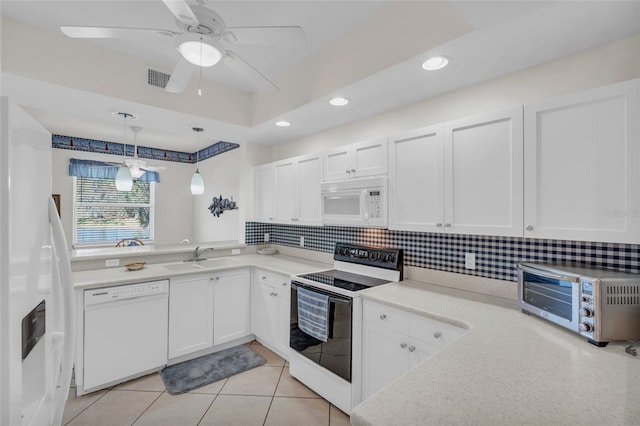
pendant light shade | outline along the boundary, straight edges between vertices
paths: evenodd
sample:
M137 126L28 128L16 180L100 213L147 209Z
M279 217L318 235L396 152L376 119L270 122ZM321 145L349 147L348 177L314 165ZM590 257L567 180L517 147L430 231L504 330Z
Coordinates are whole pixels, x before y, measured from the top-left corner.
M117 191L124 191L126 192L131 191L133 184L132 176L128 167L124 165L119 167L115 181Z
M199 151L196 151L196 170L193 175L191 180L191 184L190 188L193 195L202 195L204 192L204 181L198 169ZM196 134L196 146L199 147L199 134L204 131L204 128L198 127L192 127L192 129Z
M194 195L202 195L204 192L204 181L198 169L196 169L196 170L192 177L191 182L191 193Z

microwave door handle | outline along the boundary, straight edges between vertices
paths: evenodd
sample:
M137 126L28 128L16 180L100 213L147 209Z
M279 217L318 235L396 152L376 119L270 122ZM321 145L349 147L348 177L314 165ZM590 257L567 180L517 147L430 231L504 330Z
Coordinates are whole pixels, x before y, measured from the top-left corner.
M579 276L574 276L552 273L554 272L529 267L524 265L520 265L519 268L525 272L531 273L531 274L543 276L547 278L560 280L565 282L578 283L579 281Z
M361 191L361 198L360 196L361 204L361 210L363 218L368 221L369 220L368 201L368 190L365 189Z

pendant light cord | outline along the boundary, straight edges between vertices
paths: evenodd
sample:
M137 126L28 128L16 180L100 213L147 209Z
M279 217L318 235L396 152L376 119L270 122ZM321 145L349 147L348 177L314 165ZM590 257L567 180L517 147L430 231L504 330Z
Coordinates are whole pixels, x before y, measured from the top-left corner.
M204 38L200 37L200 43L201 41L200 48L200 58L199 77L199 82L198 95L202 97L201 81L202 83L202 71L203 65L202 67L203 55L203 39Z

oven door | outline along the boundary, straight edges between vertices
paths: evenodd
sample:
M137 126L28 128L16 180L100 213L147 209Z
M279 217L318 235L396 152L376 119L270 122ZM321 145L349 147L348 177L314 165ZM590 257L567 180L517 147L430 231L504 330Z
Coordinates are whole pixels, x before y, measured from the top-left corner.
M334 293L295 281L291 282L290 347L300 354L346 380L351 383L352 339L352 298ZM313 337L301 330L298 325L298 287L302 287L311 291L328 296L328 340L324 342Z
M579 323L579 277L548 270L534 268L523 265L518 265L518 303L523 310L534 314L574 331L578 331Z

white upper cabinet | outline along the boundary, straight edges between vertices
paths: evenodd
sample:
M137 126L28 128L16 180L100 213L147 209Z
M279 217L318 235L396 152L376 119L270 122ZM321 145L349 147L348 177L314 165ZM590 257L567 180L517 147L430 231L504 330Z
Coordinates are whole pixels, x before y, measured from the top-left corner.
M447 231L464 234L498 235L503 236L522 236L523 204L523 108L519 106L508 110L471 117L449 122L444 125L445 147L445 213L444 226Z
M275 208L275 168L271 165L254 167L255 212L254 210L254 216L255 220L263 222L269 222L274 220Z
M255 208L254 216L258 221L290 224L321 225L320 184L322 180L323 164L323 154L317 154L292 158L254 168Z
M386 138L378 138L349 145L325 152L324 157L324 180L342 180L352 178L383 174L387 174L387 143Z
M408 132L389 139L389 166L390 200L389 205L390 229L417 231L514 236L522 236L522 170L523 141L522 107L516 107L509 110L475 116Z
M444 141L441 124L412 131L389 139L389 228L410 231L441 232L442 228L444 208Z
M633 243L640 243L640 80L636 80L610 85L525 106L525 237Z

